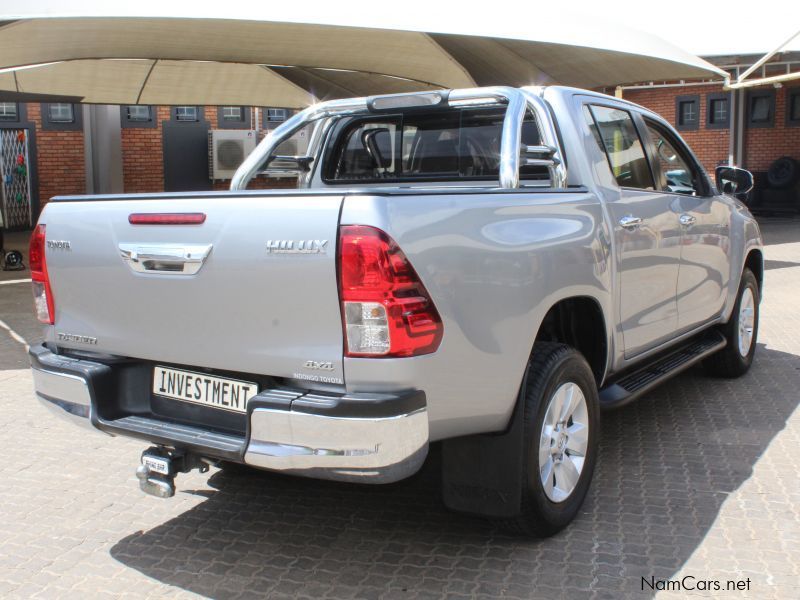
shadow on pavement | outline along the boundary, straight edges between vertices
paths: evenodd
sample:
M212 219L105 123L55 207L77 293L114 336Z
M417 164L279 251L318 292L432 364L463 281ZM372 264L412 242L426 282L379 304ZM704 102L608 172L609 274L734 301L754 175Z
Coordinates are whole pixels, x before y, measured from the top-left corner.
M604 416L600 458L594 482L580 516L568 529L551 539L534 541L508 536L482 520L449 513L441 506L436 447L424 469L409 481L385 487L356 486L286 477L239 468L217 472L209 481L215 489L205 502L156 528L121 539L111 550L113 558L159 581L210 597L343 596L376 597L389 593L402 597L471 595L537 597L563 595L614 598L623 593L641 593L641 577L669 578L687 561L711 527L725 499L751 475L753 466L798 404L800 357L760 347L751 373L738 380L710 379L699 368L676 378L634 405Z
M25 281L17 283L0 283L0 319L19 336L29 343L36 343L42 339L42 327L34 315L33 300L31 290L31 284ZM0 326L0 372L7 370L25 369L31 367L24 345L18 339L14 339L4 328ZM31 277L26 269L19 277Z

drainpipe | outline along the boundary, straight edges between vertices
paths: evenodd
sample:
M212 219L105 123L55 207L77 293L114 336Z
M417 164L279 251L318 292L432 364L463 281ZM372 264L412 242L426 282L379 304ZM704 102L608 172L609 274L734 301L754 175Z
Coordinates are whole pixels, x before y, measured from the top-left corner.
M738 105L737 100L738 91L734 90L730 90L729 130L728 165L736 165L735 154L735 142L737 133L737 129L736 125Z
M739 107L737 123L738 134L735 159L735 163L743 168L746 168L746 163L744 155L744 141L745 135L744 120L745 108L744 104L745 94L744 90L734 90L734 93L738 94L738 101Z
M77 105L83 113L84 160L85 178L85 194L95 194L94 160L94 154L93 133L94 135L93 112L94 106L88 105Z

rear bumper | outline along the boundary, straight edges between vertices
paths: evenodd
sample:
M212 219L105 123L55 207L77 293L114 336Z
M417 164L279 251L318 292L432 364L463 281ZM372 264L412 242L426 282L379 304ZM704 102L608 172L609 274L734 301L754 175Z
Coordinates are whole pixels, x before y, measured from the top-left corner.
M42 345L31 347L30 352L36 395L55 414L87 427L115 434L139 438L156 444L182 449L207 457L245 463L260 468L316 478L375 483L389 483L408 477L418 470L427 456L429 434L425 394L419 390L396 394L372 394L330 395L295 389L266 389L248 401L247 430L242 436L156 418L141 411L125 410L113 397L126 382L115 371L115 365L57 355Z
M92 396L88 382L92 377L91 370L82 368L81 361L55 355L41 345L30 349L35 393L44 406L55 414L86 428L92 428Z

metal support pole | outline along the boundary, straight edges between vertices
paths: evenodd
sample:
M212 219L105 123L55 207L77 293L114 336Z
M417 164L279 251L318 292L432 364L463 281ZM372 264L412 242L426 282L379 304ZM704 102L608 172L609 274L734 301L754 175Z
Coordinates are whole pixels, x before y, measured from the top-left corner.
M737 133L736 120L738 105L736 99L737 93L735 90L730 92L729 130L728 164L732 165L736 164L734 155L735 151L735 141Z
M737 123L738 135L736 143L736 152L734 164L743 168L746 168L746 163L744 155L744 143L745 139L744 118L746 108L745 105L745 92L742 90L734 90L734 93L738 94L738 100L739 108L737 118Z
M751 74L767 62L771 58L780 51L800 34L800 30L799 30L772 51L766 54L760 59L741 74L737 79L736 84L740 84Z

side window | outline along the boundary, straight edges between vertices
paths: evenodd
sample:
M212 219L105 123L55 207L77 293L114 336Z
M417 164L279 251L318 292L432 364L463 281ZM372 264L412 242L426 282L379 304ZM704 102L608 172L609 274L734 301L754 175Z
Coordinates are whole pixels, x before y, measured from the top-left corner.
M604 106L591 105L588 112L584 113L598 143L606 155L612 172L618 184L622 187L654 190L653 177L631 115L628 111Z
M655 158L658 162L665 179L658 187L663 191L693 195L703 195L703 189L700 176L683 144L654 123L646 119L644 119L656 154Z

